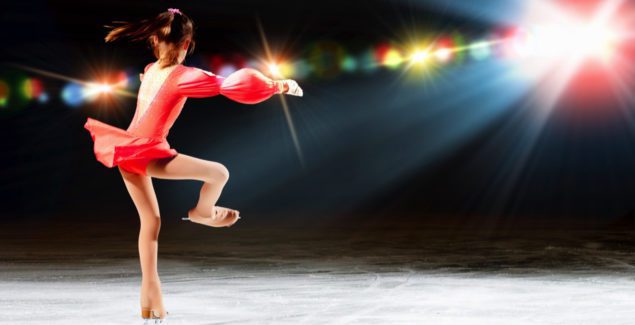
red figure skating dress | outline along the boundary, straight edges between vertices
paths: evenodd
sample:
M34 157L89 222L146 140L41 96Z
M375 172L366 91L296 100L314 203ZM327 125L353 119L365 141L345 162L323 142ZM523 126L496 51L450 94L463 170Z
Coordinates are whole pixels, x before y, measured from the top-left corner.
M166 139L170 129L179 115L188 97L198 98L215 96L220 94L240 103L251 104L259 103L282 91L280 83L273 81L256 70L247 68L236 71L225 78L197 68L180 65L153 71L155 78L144 82L143 74L135 114L129 127L124 130L88 117L84 126L90 133L94 143L94 152L98 161L110 168L118 166L127 171L146 176L146 166L154 159L176 156L178 151L170 147ZM153 63L146 66L144 72L146 76Z

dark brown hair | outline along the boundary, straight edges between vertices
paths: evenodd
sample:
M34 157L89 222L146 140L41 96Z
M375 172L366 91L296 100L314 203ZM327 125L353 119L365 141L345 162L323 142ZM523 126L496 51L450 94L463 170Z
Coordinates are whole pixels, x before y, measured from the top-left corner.
M192 52L195 46L193 21L186 15L174 8L159 14L155 18L142 20L138 22L123 22L119 21L113 22L113 26L105 26L112 29L105 37L105 42L111 42L116 40L125 39L132 41L148 41L156 58L160 60L160 56L158 43L152 42L152 36L156 36L158 42L164 42L169 45L169 50L165 54L161 63L162 67L170 66L178 63L179 48L189 39L190 43L188 50L188 54Z

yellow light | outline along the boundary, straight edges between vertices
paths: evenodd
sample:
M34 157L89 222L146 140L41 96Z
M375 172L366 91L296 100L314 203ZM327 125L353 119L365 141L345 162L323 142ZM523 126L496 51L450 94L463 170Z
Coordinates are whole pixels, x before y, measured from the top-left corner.
M280 69L279 65L275 63L270 63L269 65L268 63L268 68L271 74L275 76L281 76Z
M278 65L278 69L282 77L292 77L294 74L294 68L292 64L285 62Z
M425 50L416 50L411 56L411 61L414 63L422 63L426 61L429 57L430 55L429 51Z
M403 58L401 54L398 50L394 49L391 49L386 53L383 64L388 66L392 68L396 67L402 63L403 62Z

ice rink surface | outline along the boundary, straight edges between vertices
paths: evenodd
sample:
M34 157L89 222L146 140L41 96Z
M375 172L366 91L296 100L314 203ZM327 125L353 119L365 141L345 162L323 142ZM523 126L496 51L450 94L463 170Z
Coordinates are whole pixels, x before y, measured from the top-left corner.
M629 324L635 323L635 241L630 233L574 233L524 236L517 234L490 236L416 229L359 231L348 229L309 231L286 229L267 230L247 227L218 230L195 225L177 224L162 228L159 263L166 308L170 313L168 324ZM136 230L76 225L69 228L34 228L25 236L15 229L3 228L0 257L0 324L142 324L138 307L140 277L136 251Z

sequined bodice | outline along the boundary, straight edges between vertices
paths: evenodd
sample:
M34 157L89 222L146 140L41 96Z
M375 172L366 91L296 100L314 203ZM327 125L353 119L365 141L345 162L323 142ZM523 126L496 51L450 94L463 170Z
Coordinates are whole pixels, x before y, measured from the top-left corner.
M177 65L165 68L160 68L159 64L152 64L143 75L140 88L138 93L136 110L132 121L127 130L128 131L138 136L149 137L159 137L163 138L167 137L169 130L178 116L185 102L186 98L179 95L177 90L175 77L183 66Z

